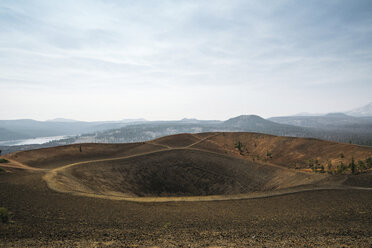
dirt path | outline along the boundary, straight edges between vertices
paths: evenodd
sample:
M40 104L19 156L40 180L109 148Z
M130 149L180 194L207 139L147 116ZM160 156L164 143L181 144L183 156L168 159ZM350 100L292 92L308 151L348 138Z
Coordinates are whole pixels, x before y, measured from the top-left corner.
M162 147L168 149L173 149L173 148L167 145L156 143L158 142L150 141L152 142L147 142L150 144Z
M206 137L201 139L198 137L194 135L193 136L199 139L199 140L183 148L189 148L202 142L213 137L220 135L222 133L218 133L210 136L208 136Z
M113 200L121 200L133 202L145 202L149 203L154 202L188 202L211 201L241 200L248 199L257 199L281 196L304 192L316 191L329 190L357 190L372 191L372 188L356 187L352 186L340 185L316 186L312 185L305 185L300 187L280 189L274 191L256 192L244 194L228 195L219 195L199 196L165 197L129 197L123 194L123 195L116 194L114 195L103 195L99 194L76 191L66 190L58 186L58 181L54 180L53 176L58 176L53 174L52 177L46 177L46 174L43 179L47 182L49 187L54 190L59 192L66 193L70 193L74 195L97 198Z
M205 152L215 154L221 156L231 157L227 155L205 150L191 147L219 134L215 134L199 140L185 147L171 147L167 145L159 144L155 142L151 142L151 144L162 146L165 149L154 151L119 157L93 160L74 163L62 166L58 168L47 171L43 178L47 183L49 188L59 192L70 193L77 195L116 200L123 200L137 202L155 202L188 201L209 201L232 200L249 199L264 198L285 195L308 191L323 190L336 189L341 190L345 189L366 190L372 190L371 188L354 187L343 185L339 182L335 182L328 185L318 186L310 185L292 188L288 188L272 191L248 193L249 194L227 195L195 196L183 197L129 197L125 195L102 195L79 191L73 191L65 186L64 183L58 180L58 174L71 167L76 166L81 166L85 164L92 163L119 160L133 158L166 151L179 150L191 150ZM33 170L40 170L42 169L33 168L12 160L12 163L16 164L21 168ZM269 163L265 166L271 166L292 171L292 169L287 168Z
M57 173L74 166L84 165L84 164L100 162L119 160L127 159L161 152L166 151L186 149L191 150L196 150L205 152L209 152L201 149L190 148L190 147L219 134L215 134L210 136L209 136L199 140L185 147L176 147L178 148L168 146L168 145L159 144L155 142L148 142L151 144L158 145L163 147L166 149L164 149L148 152L125 156L113 158L101 159L85 161L68 164L51 170L47 171L43 178L47 183L50 188L56 190L56 191L65 192L64 190L57 186L57 184L55 178L57 177ZM17 163L21 165L23 165L21 163L14 161ZM216 154L220 155L220 154L212 152L209 153L213 153ZM22 166L26 167L26 165ZM31 168L33 167L28 167Z

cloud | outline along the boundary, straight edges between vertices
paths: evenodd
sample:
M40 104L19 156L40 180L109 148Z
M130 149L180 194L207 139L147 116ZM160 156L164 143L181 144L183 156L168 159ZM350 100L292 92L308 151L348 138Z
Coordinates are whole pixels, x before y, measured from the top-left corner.
M225 118L238 112L242 114L253 112L268 116L307 111L311 112L334 111L336 105L341 110L361 105L371 100L367 93L372 91L371 77L372 61L372 18L369 11L372 7L370 1L247 1L98 1L1 1L0 7L0 88L9 95L0 100L8 109L17 107L13 114L3 113L4 118L21 118L28 114L29 102L34 102L42 114L26 117L50 119L62 115L55 112L55 106L43 104L43 99L53 102L47 95L80 96L90 102L84 111L85 119L103 119L103 114L92 110L106 108L105 118L142 117L150 119L159 116L170 119L185 116L203 118ZM135 102L142 91L141 107L134 103L123 112L109 110L117 108L113 99L119 104L130 105L128 101L119 100L121 94ZM86 92L98 97L102 92L107 101L93 102ZM187 99L196 103L185 109L182 102L176 99ZM56 97L55 105L63 109L62 98ZM297 94L295 107L289 104L293 94ZM309 92L322 99L310 101ZM15 96L20 92L25 95L14 102ZM64 116L81 119L78 111L72 116ZM216 106L213 115L209 106ZM173 105L171 109L164 108L168 104ZM351 85L354 93L349 95ZM328 102L332 94L332 104ZM64 108L61 113L69 113ZM149 113L145 111L150 104Z

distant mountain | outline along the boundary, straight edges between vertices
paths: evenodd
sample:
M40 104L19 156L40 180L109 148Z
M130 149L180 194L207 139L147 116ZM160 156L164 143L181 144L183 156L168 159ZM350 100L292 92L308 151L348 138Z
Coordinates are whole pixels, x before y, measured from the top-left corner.
M77 135L85 133L89 133L106 130L118 128L132 124L141 123L141 122L128 121L100 122L90 122L76 121L65 119L58 118L53 120L47 121L37 121L29 119L9 120L0 120L0 131L0 141L24 139L41 137L71 135Z
M143 118L140 118L136 119L124 119L117 121L94 121L90 123L101 123L99 124L106 123L135 123L146 122L147 120ZM62 118L57 118L49 120L45 121L47 122L84 122L86 121L81 121L72 119Z
M47 120L47 122L80 122L77 120L62 118L54 118L56 119Z
M300 116L276 117L265 119L256 115L243 115L232 118L225 121L214 121L191 119L184 119L177 121L143 121L126 123L118 121L116 122L40 122L32 120L24 120L0 121L0 141L4 140L24 138L64 135L78 135L70 138L50 142L46 144L11 147L0 147L5 152L13 152L19 150L78 143L94 142L101 143L117 143L140 142L145 141L172 134L187 133L216 132L252 132L269 134L282 136L305 137L309 137L342 142L352 142L353 144L372 145L372 117L355 117L347 115L343 113L331 113L323 116Z
M314 113L302 112L300 113L295 114L292 116L319 116L324 114Z
M343 113L332 113L322 116L298 116L276 117L268 118L270 120L279 124L286 124L301 127L311 131L307 136L342 142L350 142L363 145L372 145L372 117L356 117L347 115Z
M357 108L354 109L346 112L345 113L352 116L361 117L372 117L372 102L370 102L370 103L364 106Z
M280 124L266 120L256 115L242 115L223 122L219 121L204 121L193 119L183 119L179 121L161 121L149 122L125 126L118 129L113 129L89 134L85 134L75 138L70 139L66 142L75 143L89 142L108 143L120 143L145 141L172 134L187 133L213 132L220 131L252 132L292 136L303 136L309 133L305 128Z
M180 122L187 123L199 123L200 121L194 118L184 118L180 120Z
M344 113L339 112L335 112L333 113L329 113L323 116L327 117L340 118L350 118L351 116Z
M228 128L235 128L244 130L249 131L259 132L264 130L266 131L268 130L286 127L282 125L265 119L259 116L255 115L242 115L237 117L236 117L226 120L222 125Z
M222 123L222 121L216 120L199 120L195 118L184 118L179 121L179 122L184 123L201 124L217 124Z
M88 125L80 122L52 122L44 121L46 122L32 120L28 119L21 119L19 120L0 120L0 128L8 130L8 134L6 135L0 133L0 141L12 140L33 138L40 137L54 136L63 135L71 135L78 134L85 129Z
M1 128L0 126L0 141L11 140L23 139L27 138L31 138L31 137L27 135L20 132L11 131L11 130L5 128Z
M242 115L237 117L229 119L221 124L224 128L233 131L256 132L276 135L289 136L302 136L307 134L308 130L300 127L284 124L276 123L272 121L268 120L256 115Z
M260 128L266 126L264 125L269 125L276 124L271 122L271 121L266 120L259 116L255 115L241 115L227 120L223 123L225 126L236 127L241 127Z
M123 119L118 122L125 123L135 123L146 122L147 120L143 118L140 118L136 119Z
M337 128L338 129L343 127L346 128L350 128L350 126L367 125L372 125L372 121L368 118L363 118L350 116L343 113L331 113L326 115L320 116L294 116L274 117L267 119L277 123L298 126L312 128L329 129L333 129Z

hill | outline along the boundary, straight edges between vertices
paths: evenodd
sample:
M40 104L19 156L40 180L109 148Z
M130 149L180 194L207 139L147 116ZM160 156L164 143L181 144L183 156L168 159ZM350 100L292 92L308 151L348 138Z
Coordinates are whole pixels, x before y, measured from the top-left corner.
M170 247L170 243L185 246L202 247L227 246L234 244L238 246L300 246L304 244L314 246L340 246L346 243L367 248L371 240L370 231L372 173L367 165L357 167L356 174L351 174L351 167L347 166L342 171L338 171L338 162L347 163L364 159L372 154L372 148L313 139L283 137L254 133L215 133L181 134L168 136L146 142L126 144L77 144L12 153L5 156L9 162L0 164L0 205L10 210L10 223L0 223L0 240L5 246L18 247L59 247L67 245L73 247ZM327 161L332 161L331 173L319 171L315 165L323 165Z
M111 197L130 199L140 196L191 196L240 194L301 186L318 183L327 178L326 174L307 174L302 171L316 171L333 173L350 174L351 170L350 164L355 163L354 171L364 171L371 167L372 148L312 139L283 137L254 133L220 133L187 134L173 135L147 142L126 144L79 144L13 153L5 156L8 159L32 167L49 171L45 178L51 188L58 191L90 196Z
M0 128L0 141L2 141L15 139L32 138L26 134L24 134L20 132L11 131L11 130L4 128Z
M142 124L131 125L116 129L94 133L84 135L68 141L72 143L87 142L117 143L136 142L145 141L164 136L181 133L218 132L255 132L274 135L300 137L309 137L341 142L347 142L351 141L357 144L372 145L372 129L369 120L363 120L363 124L350 122L342 127L329 125L328 123L338 123L341 118L331 117L327 117L324 119L331 119L326 124L320 125L308 125L300 126L293 123L291 118L275 119L271 118L267 120L255 115L243 115L226 120L223 122L194 121L190 122L179 121L149 122ZM309 121L309 118L303 117L293 117L294 121L301 120ZM320 118L322 123L324 118Z
M70 134L86 132L77 136L49 142L44 144L36 145L4 146L0 147L4 154L22 150L26 150L47 147L78 143L117 143L140 142L147 141L164 136L182 133L219 132L256 132L274 135L300 137L309 137L322 139L326 140L372 146L372 120L368 117L354 117L337 113L324 116L304 116L276 117L265 119L255 115L243 115L229 119L225 121L214 121L190 119L183 119L179 121L155 121L123 122L71 122L43 122L41 123L30 120L14 121L0 121L0 127L2 125L8 128L12 127L16 132L7 130L9 135L0 136L0 138L4 139L25 137L32 138L29 134L40 136L60 134Z
M74 143L90 142L107 143L116 143L139 142L146 141L169 135L184 133L217 132L225 131L229 132L233 131L258 132L276 135L303 136L310 135L312 131L304 128L293 126L280 124L266 120L258 116L251 116L247 115L229 119L223 122L213 121L185 120L177 121L167 121L149 122L141 124L133 124L121 128L98 132L89 134L85 134L75 138L55 142L53 143L59 145L59 142Z
M237 117L229 119L222 123L222 126L227 129L234 129L234 131L255 132L263 133L267 134L280 135L292 136L303 135L309 132L309 130L291 125L276 123L272 121L268 120L256 115L242 115Z
M341 113L331 113L323 116L298 116L276 117L268 118L272 121L281 124L291 125L305 128L310 131L304 137L311 137L343 142L350 142L363 145L372 145L372 118L368 117L357 117L351 116Z

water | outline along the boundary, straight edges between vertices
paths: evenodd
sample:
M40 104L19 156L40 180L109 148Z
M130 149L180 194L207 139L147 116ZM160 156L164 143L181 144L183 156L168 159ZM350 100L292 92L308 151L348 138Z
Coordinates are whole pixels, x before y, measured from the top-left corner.
M29 139L16 140L4 141L0 141L0 145L7 146L25 145L38 144L43 144L48 142L51 141L63 139L69 137L67 136L52 136L48 137L40 137Z

